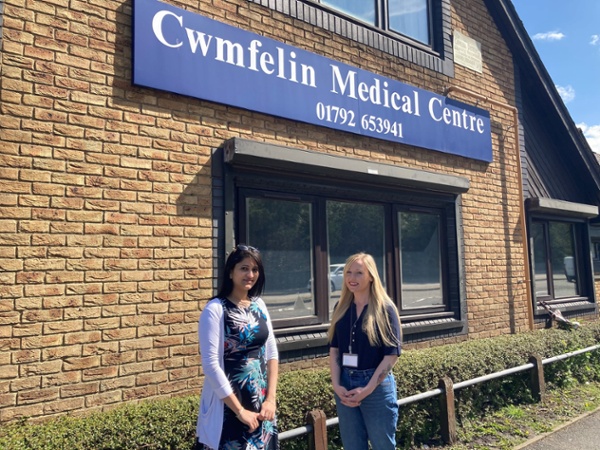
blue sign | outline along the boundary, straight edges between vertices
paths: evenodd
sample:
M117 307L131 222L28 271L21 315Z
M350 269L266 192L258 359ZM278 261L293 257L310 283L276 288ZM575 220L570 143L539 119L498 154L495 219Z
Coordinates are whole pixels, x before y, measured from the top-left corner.
M490 118L487 111L267 38L155 0L134 0L133 84L167 91L281 117L358 134L463 156L488 162L492 161Z

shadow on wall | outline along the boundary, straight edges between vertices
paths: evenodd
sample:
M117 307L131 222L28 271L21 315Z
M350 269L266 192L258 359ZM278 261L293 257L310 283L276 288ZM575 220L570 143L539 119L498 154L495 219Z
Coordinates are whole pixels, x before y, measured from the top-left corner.
M177 209L177 216L184 217L194 217L200 219L210 219L212 216L212 185L210 165L210 158L189 183L183 187L183 190L176 201ZM211 227L210 222L205 224L198 223L198 227Z

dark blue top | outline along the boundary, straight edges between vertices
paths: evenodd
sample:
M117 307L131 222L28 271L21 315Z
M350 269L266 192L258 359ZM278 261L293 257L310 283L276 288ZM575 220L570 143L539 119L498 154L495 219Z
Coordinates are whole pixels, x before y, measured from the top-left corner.
M344 353L349 353L350 341L352 338L352 353L358 355L358 370L376 369L386 355L400 355L401 351L400 334L400 325L397 314L394 310L393 306L389 305L386 309L392 329L397 339L398 345L394 346L385 346L371 347L367 336L362 329L362 322L369 304L364 307L360 317L357 319L356 306L353 301L345 314L336 324L333 338L330 347L339 349L339 359L338 363L342 368L342 358Z

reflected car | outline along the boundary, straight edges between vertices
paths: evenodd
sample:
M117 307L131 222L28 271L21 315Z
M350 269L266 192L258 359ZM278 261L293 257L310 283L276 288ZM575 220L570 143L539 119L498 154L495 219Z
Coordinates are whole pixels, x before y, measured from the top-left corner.
M343 272L345 264L334 264L330 266L330 274L329 274L331 289L333 291L341 290L344 280L344 272Z
M329 266L330 274L329 272L330 288L331 292L341 290L344 281L343 272L345 264L333 264ZM310 291L312 288L312 279L310 279L308 283L307 289Z

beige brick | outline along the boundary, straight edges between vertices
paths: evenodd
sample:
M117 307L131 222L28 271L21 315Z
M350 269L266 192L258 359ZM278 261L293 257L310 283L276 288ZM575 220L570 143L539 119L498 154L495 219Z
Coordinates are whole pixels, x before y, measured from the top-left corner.
M123 395L121 389L116 391L109 391L87 397L85 398L85 402L86 408L89 408L97 406L102 406L120 402L124 400Z
M154 347L171 347L183 344L183 336L168 336L164 335L166 336L161 336L154 338Z
M36 417L40 415L40 406L36 404L30 404L22 406L21 405L8 408L0 408L0 422L10 422L14 421L18 419L25 418Z
M68 385L60 388L60 394L61 398L80 397L86 396L99 393L99 382L95 381L96 382L79 383L72 385Z
M0 380L7 380L11 379L16 378L20 375L19 373L20 371L19 366L13 365L7 365L9 366L4 366L0 372Z
M88 319L97 318L101 316L101 307L86 307L84 308L64 308L64 320Z
M120 344L120 350L123 351L136 350L145 349L149 349L153 347L153 339L149 337L145 337L147 338L134 339L122 341Z
M160 349L155 349L141 350L137 352L137 359L139 362L150 361L154 360L167 358L171 357L167 348L158 348Z
M124 388L131 388L135 386L136 378L135 374L130 376L111 379L100 380L100 392L112 391L116 390L120 390Z
M5 271L18 271L23 269L23 261L19 260L11 259L0 259L0 270Z
M21 342L22 348L26 349L37 348L44 348L62 345L63 341L63 335L56 334L58 335L38 336L22 337Z
M18 324L13 326L13 336L17 337L32 336L37 336L39 339L39 335L42 334L43 324L33 323L31 324Z
M12 364L19 365L19 364L37 362L35 361L40 361L41 354L40 350L23 350L21 351L13 352L11 356Z
M169 358L158 360L153 361L153 371L159 371L171 369L176 368L180 368L184 366L184 359L180 357L169 357Z
M133 339L137 336L137 332L135 328L119 328L115 327L114 329L110 329L104 330L103 335L103 340L110 341L116 340L119 341ZM117 317L117 321L119 320Z
M137 356L136 352L132 351L124 351L117 353L111 353L102 355L101 360L101 366L118 366L123 364L134 363L137 361Z
M50 348L42 350L42 361L55 360L64 360L64 358L82 356L82 349L81 345L70 345L68 346L63 346Z
M85 405L85 398L74 398L72 399L55 401L44 403L43 408L43 413L46 415L50 415L83 409Z
M133 400L146 398L154 396L158 393L157 385L148 385L150 386L139 387L141 388L127 389L123 390L123 400Z
M154 384L160 384L168 381L168 377L166 372L153 373L151 372L144 374L138 375L136 379L136 386L142 386Z
M113 378L120 376L118 368L113 366L114 367L104 367L98 368L86 369L82 372L82 376L84 381L100 380L100 379Z
M65 294L65 285L25 285L24 291L24 295L29 297L48 296L59 296Z
M65 335L64 344L67 345L71 345L88 343L97 342L101 341L102 337L102 333L99 331L84 331L86 332L74 333L70 333Z
M62 309L52 309L50 310L39 310L27 311L23 312L22 316L23 322L43 322L60 320L62 317Z
M46 361L33 363L20 364L20 376L44 375L48 374L57 373L61 371L63 367L63 362L60 360L54 360L50 361Z
M119 346L118 342L100 342L84 345L81 354L84 356L97 355L112 354L116 354L119 350ZM102 365L105 365L103 361Z

